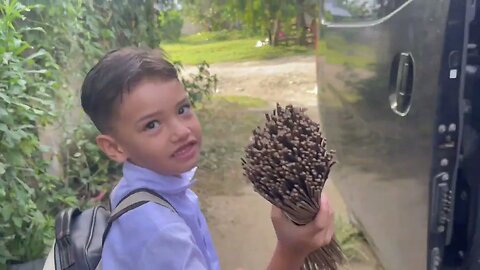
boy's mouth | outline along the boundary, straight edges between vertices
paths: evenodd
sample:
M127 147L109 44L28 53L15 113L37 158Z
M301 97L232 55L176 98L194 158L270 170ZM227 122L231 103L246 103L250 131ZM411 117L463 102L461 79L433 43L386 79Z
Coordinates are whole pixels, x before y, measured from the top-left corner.
M181 146L172 154L172 158L184 161L189 160L195 156L196 155L197 147L197 142L195 141L191 141Z

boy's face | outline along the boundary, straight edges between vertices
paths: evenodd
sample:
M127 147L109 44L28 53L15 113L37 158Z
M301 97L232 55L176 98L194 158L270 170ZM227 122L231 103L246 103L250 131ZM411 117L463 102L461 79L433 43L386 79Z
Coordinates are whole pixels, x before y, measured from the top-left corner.
M200 123L192 110L187 93L181 83L177 80L163 81L153 79L143 81L128 93L124 95L113 117L113 132L109 135L101 135L96 139L99 145L109 157L119 162L129 161L137 165L165 175L178 175L191 169L196 166L200 155L201 135Z

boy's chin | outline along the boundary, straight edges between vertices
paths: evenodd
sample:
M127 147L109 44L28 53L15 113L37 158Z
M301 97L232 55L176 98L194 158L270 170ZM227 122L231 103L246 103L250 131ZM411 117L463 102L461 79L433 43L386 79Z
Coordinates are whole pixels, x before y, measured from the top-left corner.
M180 175L182 174L190 171L198 166L198 161L194 161L196 162L191 162L187 164L175 164L175 166L172 166L169 171L171 175Z
M179 176L184 173L188 172L197 167L199 162L199 157L195 157L195 158L187 162L175 162L171 160L167 162L159 163L142 164L131 162L136 165L142 167L149 169L161 175L169 176Z
M177 174L181 174L186 173L192 170L197 167L197 164L189 166L188 166L184 168L178 170L177 173Z

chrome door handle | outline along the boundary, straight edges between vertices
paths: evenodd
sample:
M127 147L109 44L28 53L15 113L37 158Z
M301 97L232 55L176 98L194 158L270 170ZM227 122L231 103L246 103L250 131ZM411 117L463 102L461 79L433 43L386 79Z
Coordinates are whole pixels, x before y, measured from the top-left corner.
M402 52L395 57L392 66L390 81L390 89L391 93L389 97L390 106L393 111L397 114L401 116L406 116L410 109L412 103L412 99L414 76L414 63L412 55L409 53Z

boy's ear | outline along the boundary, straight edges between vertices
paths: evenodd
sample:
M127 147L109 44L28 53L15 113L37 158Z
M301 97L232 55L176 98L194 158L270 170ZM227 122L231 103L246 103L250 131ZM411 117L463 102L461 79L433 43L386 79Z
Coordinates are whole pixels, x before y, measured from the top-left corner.
M101 134L96 137L96 142L100 149L111 159L119 163L123 163L127 160L127 156L123 149L121 147L112 136L104 134Z

